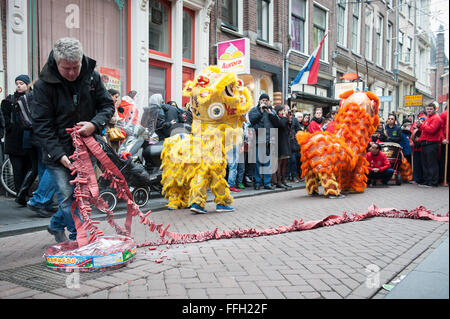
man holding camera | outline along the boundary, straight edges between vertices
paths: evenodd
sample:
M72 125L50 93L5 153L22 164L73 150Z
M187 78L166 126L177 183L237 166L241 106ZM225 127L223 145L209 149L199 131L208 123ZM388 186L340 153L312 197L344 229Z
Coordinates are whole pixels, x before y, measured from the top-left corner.
M271 180L273 171L271 167L277 167L277 163L273 163L272 156L272 151L276 149L277 135L270 132L275 128L274 122L277 120L277 116L270 103L270 98L266 93L260 95L258 105L251 109L249 113L249 120L253 129L255 130L256 142L255 146L256 156L255 175L254 173L255 184L254 186L256 190L260 189L261 185L266 189L275 189L271 184Z

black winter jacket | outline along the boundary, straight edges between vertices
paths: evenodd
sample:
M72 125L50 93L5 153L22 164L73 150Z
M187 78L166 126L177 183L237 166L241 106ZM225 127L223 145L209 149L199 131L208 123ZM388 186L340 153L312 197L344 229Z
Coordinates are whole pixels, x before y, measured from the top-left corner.
M291 155L291 151L290 130L290 126L288 117L281 117L277 116L274 120L274 124L275 126L278 130L278 156L284 156Z
M157 126L156 132L161 140L166 138L170 136L173 125L171 123L172 120L175 120L176 123L183 123L184 120L182 116L182 111L177 107L172 105L166 104L162 104L161 109L158 115Z
M69 82L60 75L55 61L51 52L47 61L39 75L39 80L35 83L33 100L31 106L33 122L33 130L36 139L42 148L44 163L54 164L59 162L60 158L65 155L70 156L74 150L72 143L71 136L67 133L66 128L71 128L81 121L90 121L95 125L97 134L101 133L105 125L109 122L115 111L113 100L105 88L98 73L94 69L97 62L83 55L81 73L75 82Z
M251 109L248 115L251 126L255 131L255 135L257 143L277 143L270 135L270 128L274 128L277 126L273 123L277 122L278 117L273 109L271 109L271 112L261 112L259 103L258 105ZM258 136L258 128L266 128L266 136Z
M19 156L26 156L26 151L23 146L24 130L19 123L18 115L16 110L15 105L20 97L24 95L20 93L15 92L15 93L6 97L1 103L1 110L4 118L5 128L5 153L7 154Z

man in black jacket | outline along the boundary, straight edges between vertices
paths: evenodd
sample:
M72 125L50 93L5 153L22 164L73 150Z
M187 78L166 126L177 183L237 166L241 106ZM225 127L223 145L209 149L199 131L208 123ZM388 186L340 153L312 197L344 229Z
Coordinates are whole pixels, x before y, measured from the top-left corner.
M272 129L276 127L277 116L271 105L269 104L270 98L267 94L262 94L259 99L258 105L251 109L249 113L249 120L253 129L255 130L256 142L255 147L256 161L254 178L255 180L255 189L259 190L262 184L265 189L274 189L274 187L270 185L272 175L276 170L278 164L273 162L273 160L278 158L273 153L278 151L276 142L278 138L276 134L274 134Z
M47 167L63 198L59 198L59 207L58 212L54 214L47 229L55 238L59 242L67 240L64 228L71 232L70 239L76 240L76 230L70 209L73 202L73 186L68 182L73 178L71 174L72 164L69 157L74 151L70 134L66 133L66 128L71 128L76 125L80 126L78 132L83 136L89 136L95 133L100 134L113 115L115 110L113 100L105 88L98 73L94 70L96 62L83 54L81 43L75 38L62 38L55 43L47 62L44 66L34 87L34 95L32 103L33 130L43 152L43 160Z
M182 115L182 111L177 107L170 104L161 104L161 111L158 115L158 126L156 130L160 140L164 140L165 138L170 137L171 132L177 123L185 123Z

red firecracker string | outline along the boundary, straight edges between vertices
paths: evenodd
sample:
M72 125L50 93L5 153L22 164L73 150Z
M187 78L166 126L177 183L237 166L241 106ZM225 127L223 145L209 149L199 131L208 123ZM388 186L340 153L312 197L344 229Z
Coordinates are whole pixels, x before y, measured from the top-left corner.
M359 214L343 212L342 216L332 215L320 220L304 222L302 219L293 221L292 225L261 230L253 228L226 230L219 232L217 228L211 231L200 232L191 234L175 233L168 231L169 225L156 224L148 218L151 212L142 213L137 205L133 202L132 197L124 177L120 171L108 157L93 137L81 137L77 131L78 126L68 130L72 137L76 152L71 156L74 168L71 175L78 175L71 183L75 186L74 194L75 200L72 206L72 213L77 231L77 241L79 247L93 242L104 234L96 225L100 222L91 220L91 208L92 204L106 212L108 222L117 234L130 236L132 218L137 215L141 224L148 226L149 230L153 232L156 230L160 236L160 240L156 242L147 242L136 245L139 247L152 246L148 249L155 249L153 246L201 242L214 239L239 238L246 238L281 234L296 231L302 231L345 223L358 221L374 217L404 218L428 220L443 222L449 222L449 216L448 212L443 216L434 214L422 205L412 210L398 210L394 208L379 208L374 205L370 206L367 212ZM109 210L107 205L99 195L98 186L90 157L90 153L100 162L103 172L103 177L111 182L111 186L117 193L118 198L124 199L127 204L127 212L124 228L115 223L113 212ZM82 218L83 223L74 211L78 206L79 214ZM155 262L162 262L161 258Z

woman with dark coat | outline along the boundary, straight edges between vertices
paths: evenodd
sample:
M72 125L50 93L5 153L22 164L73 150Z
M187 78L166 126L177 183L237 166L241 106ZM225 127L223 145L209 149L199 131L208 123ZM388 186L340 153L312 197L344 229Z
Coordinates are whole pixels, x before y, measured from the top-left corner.
M292 187L286 184L286 176L287 164L289 159L291 155L290 132L290 128L289 119L287 115L287 111L284 106L280 105L276 105L275 110L277 117L275 125L278 130L278 168L276 174L276 187L286 189Z
M1 109L5 122L5 153L8 154L13 168L14 180L14 186L17 193L16 202L22 206L26 206L28 191L37 176L33 174L29 174L32 169L32 164L37 162L37 157L31 145L31 132L28 130L24 130L20 124L19 115L15 106L18 100L28 92L31 81L28 75L20 75L15 79L16 91L1 102ZM33 175L35 179L31 180Z

